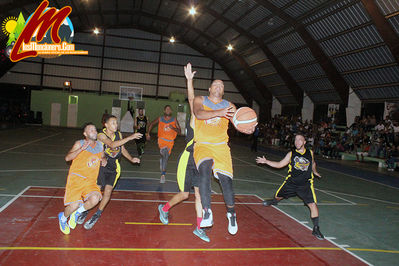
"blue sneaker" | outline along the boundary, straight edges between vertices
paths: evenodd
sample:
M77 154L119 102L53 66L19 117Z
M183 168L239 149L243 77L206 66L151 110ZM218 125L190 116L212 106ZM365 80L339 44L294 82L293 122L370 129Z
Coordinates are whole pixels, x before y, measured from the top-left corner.
M196 228L193 232L193 234L197 236L201 239L206 242L210 242L210 239L206 234L205 230L201 229L198 229L196 226Z
M167 225L168 223L168 212L163 211L163 209L161 209L165 206L161 204L158 207L160 221L164 224Z
M61 212L58 214L59 224L60 230L65 234L70 234L70 229L67 222L62 222L62 221L61 217L63 216L63 212Z

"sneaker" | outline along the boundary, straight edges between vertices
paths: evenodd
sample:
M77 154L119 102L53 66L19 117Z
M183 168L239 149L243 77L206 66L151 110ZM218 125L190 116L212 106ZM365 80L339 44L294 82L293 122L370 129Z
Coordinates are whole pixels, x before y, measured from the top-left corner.
M161 175L160 182L160 183L164 184L162 183L165 183L165 175Z
M231 235L235 235L236 234L238 230L238 226L236 218L236 213L232 213L228 212L227 214L227 218L229 222L228 227L228 231Z
M323 235L320 231L319 226L314 226L312 233L314 236L320 240L324 240L324 236Z
M196 228L193 232L193 234L197 236L201 239L206 242L210 242L210 240L208 236L206 234L205 230L199 229L196 226Z
M67 222L62 222L61 218L63 214L63 212L61 212L58 214L59 224L60 230L65 234L70 234L70 229Z
M163 206L161 203L158 207L160 221L164 224L167 225L168 223L168 212L163 211L164 204Z
M88 211L85 211L81 213L78 217L76 221L76 223L80 225L83 224L88 214Z
M76 211L74 211L70 216L68 224L71 229L75 229L77 224L76 222L78 218L80 215L80 213Z
M90 219L84 224L84 228L88 230L90 230L96 223L99 219L101 217L97 214L95 214L90 218L92 219Z
M268 200L263 201L263 204L262 202L263 206L265 206L278 205L278 201L274 199L272 199Z
M206 213L205 210L202 210L203 214L203 218L200 225L201 228L206 227L211 227L213 224L213 215L211 209L208 209L208 210Z

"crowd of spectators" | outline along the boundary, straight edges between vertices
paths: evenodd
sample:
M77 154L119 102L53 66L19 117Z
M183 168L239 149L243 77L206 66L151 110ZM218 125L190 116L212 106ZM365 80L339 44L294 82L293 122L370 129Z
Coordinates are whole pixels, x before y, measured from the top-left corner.
M264 143L287 148L291 148L294 141L294 137L297 132L304 134L307 140L307 146L313 149L314 153L322 156L325 158L340 159L342 153L348 153L355 154L358 161L364 160L364 157L373 157L385 159L389 170L393 170L395 162L399 161L399 125L397 121L393 122L387 116L385 120L378 121L374 115L369 115L361 118L356 116L355 122L349 127L339 126L333 118L327 121L313 122L312 120L308 121L302 121L301 117L294 116L290 117L276 116L268 122L259 125L259 132L258 139Z

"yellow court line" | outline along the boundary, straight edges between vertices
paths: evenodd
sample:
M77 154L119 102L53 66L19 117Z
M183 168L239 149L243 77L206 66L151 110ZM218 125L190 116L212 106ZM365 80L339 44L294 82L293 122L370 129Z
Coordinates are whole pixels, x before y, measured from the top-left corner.
M386 206L388 207L385 208L394 209L399 209L399 207Z
M138 222L125 222L125 224L132 225L165 225L162 223L154 223ZM169 223L167 225L185 226L191 226L194 224L188 223Z
M217 251L272 251L307 250L339 251L343 249L336 247L280 247L258 248L98 248L76 247L0 247L0 250L47 250L70 251L148 251L162 251L166 252L171 251L176 252L185 252L190 251L197 252L210 251L208 252ZM353 248L347 248L347 250L356 251L374 252L383 253L390 253L399 254L399 251L393 250L367 249Z

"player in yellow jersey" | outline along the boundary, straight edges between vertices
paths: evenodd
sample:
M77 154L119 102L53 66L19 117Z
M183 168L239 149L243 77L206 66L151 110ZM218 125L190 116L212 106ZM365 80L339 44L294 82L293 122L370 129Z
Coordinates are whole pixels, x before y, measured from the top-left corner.
M236 111L236 107L228 101L223 99L224 91L224 83L220 80L214 80L209 89L209 96L195 96L193 108L195 116L194 155L195 162L200 174L200 192L203 209L203 219L200 227L208 227L213 225L213 217L211 209L211 189L210 180L213 172L214 177L218 179L221 185L227 209L228 228L228 232L233 235L237 233L238 227L236 217L233 186L232 183L233 175L232 160L230 150L228 143L229 138L227 132L230 120ZM254 128L244 133L251 134Z
M86 136L84 140L76 141L72 148L65 157L66 162L72 161L68 175L64 199L65 211L58 214L60 230L65 234L69 234L71 229L76 228L76 220L79 218L80 214L94 207L101 200L101 191L97 184L97 178L99 171L100 165L106 165L106 160L104 156L103 147L99 141L96 141L97 137L97 130L93 123L87 123L84 127L83 135ZM68 217L70 217L68 224L67 221Z

